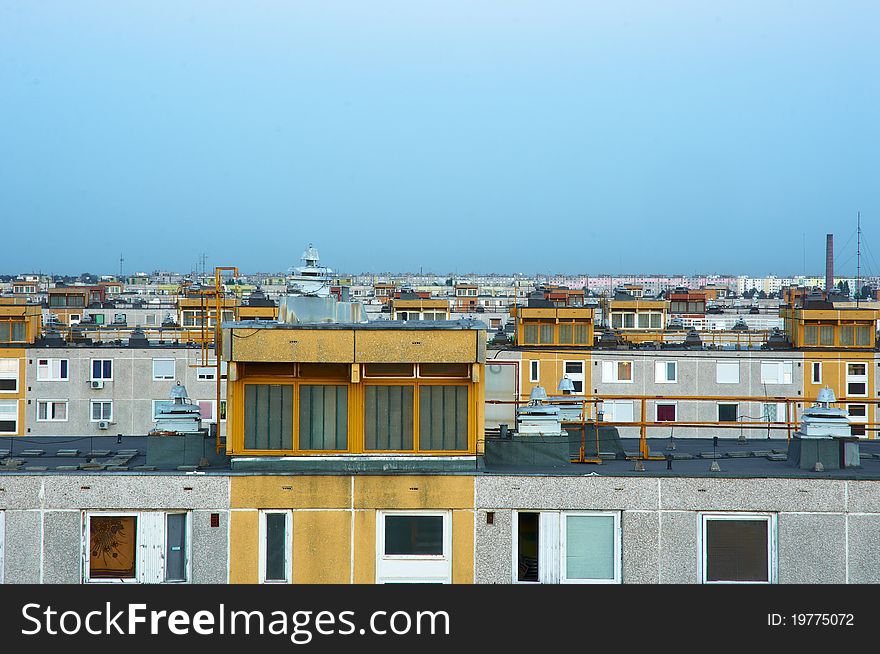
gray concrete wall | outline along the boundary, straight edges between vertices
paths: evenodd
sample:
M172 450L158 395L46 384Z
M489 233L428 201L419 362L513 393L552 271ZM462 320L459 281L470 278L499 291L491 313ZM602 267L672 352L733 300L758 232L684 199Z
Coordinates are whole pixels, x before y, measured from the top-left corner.
M677 396L754 396L797 397L803 393L803 353L760 351L715 351L653 350L611 351L592 350L590 391L597 395L659 395L673 398ZM675 429L674 436L678 438L719 436L733 438L739 437L741 433L748 438L767 438L767 429L731 428L680 428ZM678 401L675 418L680 421L718 421L718 410L716 401ZM761 379L761 365L762 361L792 361L792 378L790 384L762 384ZM602 361L631 361L633 365L633 382L602 382ZM717 383L717 364L719 360L740 362L739 383ZM738 415L742 424L763 421L763 403L743 401L739 403ZM656 383L655 378L655 363L659 362L676 361L678 369L677 383ZM670 437L671 427L648 428L648 437ZM647 417L650 422L656 419L656 401L647 401ZM639 437L638 428L622 427L620 431L622 437ZM787 438L786 430L771 430L770 438ZM640 414L640 402L634 401L633 418L638 421Z
M193 583L223 583L227 582L229 477L100 473L96 475L9 475L0 477L0 510L5 514L4 569L6 583L81 583L83 563L84 516L87 511L118 511L181 510L190 512L191 527L190 554ZM211 513L219 514L219 527L210 527Z
M36 436L105 435L109 434L144 435L153 427L153 400L167 401L172 387L179 381L186 386L189 397L193 400L216 400L216 381L198 380L198 367L201 363L201 350L197 348L64 347L29 349L27 353L26 380L25 435ZM37 381L37 361L44 358L68 359L68 381ZM37 421L37 400L66 400L68 404L67 421ZM91 389L91 359L113 359L113 380L105 382L103 389ZM113 415L109 430L100 430L97 423L91 420L90 400L108 400L113 402ZM175 380L153 380L153 363L153 359L175 359ZM226 381L221 379L221 398L226 398ZM225 433L225 420L221 425L221 433Z
M509 583L513 573L513 524L517 510L620 511L622 583L700 583L701 514L743 512L769 514L776 522L776 566L778 583L876 583L880 578L880 483L873 481L852 481L817 479L749 479L569 477L515 476L496 475L476 477L476 583ZM486 525L486 511L495 511L494 524Z

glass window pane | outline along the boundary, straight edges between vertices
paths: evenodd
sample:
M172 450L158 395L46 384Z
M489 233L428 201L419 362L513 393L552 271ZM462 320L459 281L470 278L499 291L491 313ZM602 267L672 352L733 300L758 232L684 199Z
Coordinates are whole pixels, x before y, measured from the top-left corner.
M388 386L366 385L365 390L365 403L364 424L365 448L369 450L413 450L413 386Z
M186 521L186 514L167 514L166 523L165 581L186 581L186 535L185 531Z
M676 405L672 404L658 404L656 409L657 417L657 422L671 421L675 421L676 417Z
M818 326L812 325L807 325L804 329L804 341L806 345L818 345Z
M244 424L245 449L282 450L292 450L293 417L292 413L293 393L291 385L246 384L245 389Z
M265 513L266 524L265 533L266 540L265 545L266 558L265 563L265 580L270 581L286 581L286 545L287 541L286 530L286 513Z
M561 323L559 326L559 344L573 344L573 325L570 323Z
M768 550L768 523L764 520L706 520L706 581L769 581Z
M419 390L420 404L419 446L421 450L466 450L468 446L468 390L466 386L421 386Z
M409 378L414 376L414 369L413 364L397 364L392 363L388 364L368 364L365 366L364 377L404 377Z
M419 365L419 377L426 377L466 378L470 376L470 369L468 364L444 363L424 363Z
M829 325L828 327L824 325L820 327L820 345L826 346L830 345L834 345L834 327Z
M522 581L539 582L539 514L532 512L518 512L517 549L518 556L517 567L517 580Z
M738 404L718 404L718 421L721 422L725 421L736 422L738 417Z
M136 557L136 534L137 518L133 516L92 516L90 520L90 538L89 577L97 578L133 579L135 575Z
M614 579L614 518L610 516L582 516L568 515L566 519L566 578L571 579L588 580L592 579L599 580Z
M422 516L386 515L384 519L385 525L385 555L443 555L443 516Z
M534 324L525 324L524 327L524 334L523 336L525 344L538 344L538 325Z
M299 421L299 448L305 450L347 450L348 387L341 385L310 385L302 384L300 388Z
M540 327L540 344L550 344L554 342L554 325L550 324L542 324Z

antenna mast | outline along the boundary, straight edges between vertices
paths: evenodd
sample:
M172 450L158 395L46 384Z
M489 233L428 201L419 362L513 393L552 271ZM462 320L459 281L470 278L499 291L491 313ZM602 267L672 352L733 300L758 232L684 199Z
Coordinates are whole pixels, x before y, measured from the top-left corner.
M857 260L856 297L857 309L859 306L859 301L861 289L860 280L860 233L861 235L860 226L860 210L857 214Z

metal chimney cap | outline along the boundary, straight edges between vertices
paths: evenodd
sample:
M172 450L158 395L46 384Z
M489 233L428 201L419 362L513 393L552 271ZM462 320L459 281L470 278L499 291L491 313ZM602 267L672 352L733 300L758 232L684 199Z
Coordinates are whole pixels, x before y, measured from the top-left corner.
M830 404L836 402L836 398L833 390L830 387L826 386L820 390L817 396L817 404Z
M563 392L572 392L575 390L574 385L571 379L565 374L560 380L558 385L557 390Z
M170 397L173 399L179 399L184 400L188 399L188 395L185 387L178 381L175 386L171 388Z
M531 390L530 396L530 404L536 404L540 402L545 402L548 398L546 391L542 386L538 385Z

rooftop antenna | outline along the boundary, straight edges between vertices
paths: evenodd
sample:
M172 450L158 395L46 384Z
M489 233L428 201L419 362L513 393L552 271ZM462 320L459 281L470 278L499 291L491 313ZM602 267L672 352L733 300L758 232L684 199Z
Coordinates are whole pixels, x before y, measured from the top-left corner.
M856 290L856 307L859 308L859 300L861 292L860 279L860 236L861 232L860 227L860 210L857 214L857 267Z
M122 251L120 254L119 263L120 267L119 269L119 273L120 281L122 281L123 275L123 267L124 259Z

